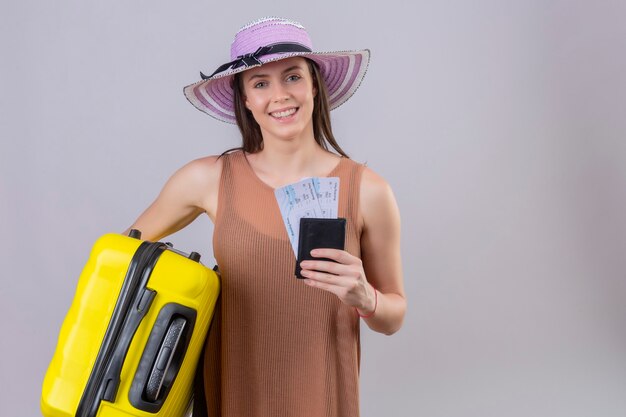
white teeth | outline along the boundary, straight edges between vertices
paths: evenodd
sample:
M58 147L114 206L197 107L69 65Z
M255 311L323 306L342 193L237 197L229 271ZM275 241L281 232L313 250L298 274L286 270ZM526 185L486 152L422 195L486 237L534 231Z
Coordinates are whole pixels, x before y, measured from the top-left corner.
M286 117L291 115L295 113L297 109L295 108L291 108L293 109L286 110L286 111L270 113L273 117L280 118Z

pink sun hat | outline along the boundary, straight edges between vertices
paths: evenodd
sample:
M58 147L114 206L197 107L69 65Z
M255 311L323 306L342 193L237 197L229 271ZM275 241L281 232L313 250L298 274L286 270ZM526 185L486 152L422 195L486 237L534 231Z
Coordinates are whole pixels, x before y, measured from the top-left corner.
M231 84L233 74L271 62L295 56L303 56L317 63L326 86L331 110L340 106L352 96L359 86L367 70L370 54L369 49L350 51L314 52L310 38L304 27L300 23L277 17L267 17L252 22L242 27L236 34L231 46L231 61L218 67L209 77L200 72L202 80L183 88L187 100L198 109L221 121L236 124L234 108L233 90Z

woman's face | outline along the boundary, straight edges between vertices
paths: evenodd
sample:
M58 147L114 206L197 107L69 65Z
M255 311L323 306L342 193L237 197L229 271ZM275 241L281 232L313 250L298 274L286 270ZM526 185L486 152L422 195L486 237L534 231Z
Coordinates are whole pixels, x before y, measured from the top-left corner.
M313 99L316 93L309 68L305 59L301 57L294 57L269 63L246 71L242 74L244 97L244 103L251 112L260 127L265 141L269 137L285 140L313 136L312 115L314 103Z

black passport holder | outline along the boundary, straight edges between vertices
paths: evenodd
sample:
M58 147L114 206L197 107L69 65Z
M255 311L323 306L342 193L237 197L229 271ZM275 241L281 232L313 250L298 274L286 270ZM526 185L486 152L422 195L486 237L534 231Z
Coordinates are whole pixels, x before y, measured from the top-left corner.
M326 258L313 258L310 253L313 249L321 248L344 249L345 241L346 218L331 219L325 218L301 218L300 223L299 235L298 254L295 271L296 278L304 278L301 274L300 262L307 260L318 260L333 261Z

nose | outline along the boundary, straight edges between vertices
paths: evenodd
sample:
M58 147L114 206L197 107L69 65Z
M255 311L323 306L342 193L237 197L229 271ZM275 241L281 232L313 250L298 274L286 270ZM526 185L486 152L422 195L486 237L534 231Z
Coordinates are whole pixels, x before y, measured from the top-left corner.
M274 88L272 92L273 102L278 103L286 101L290 98L289 92L288 91L283 85L279 83L275 83Z

